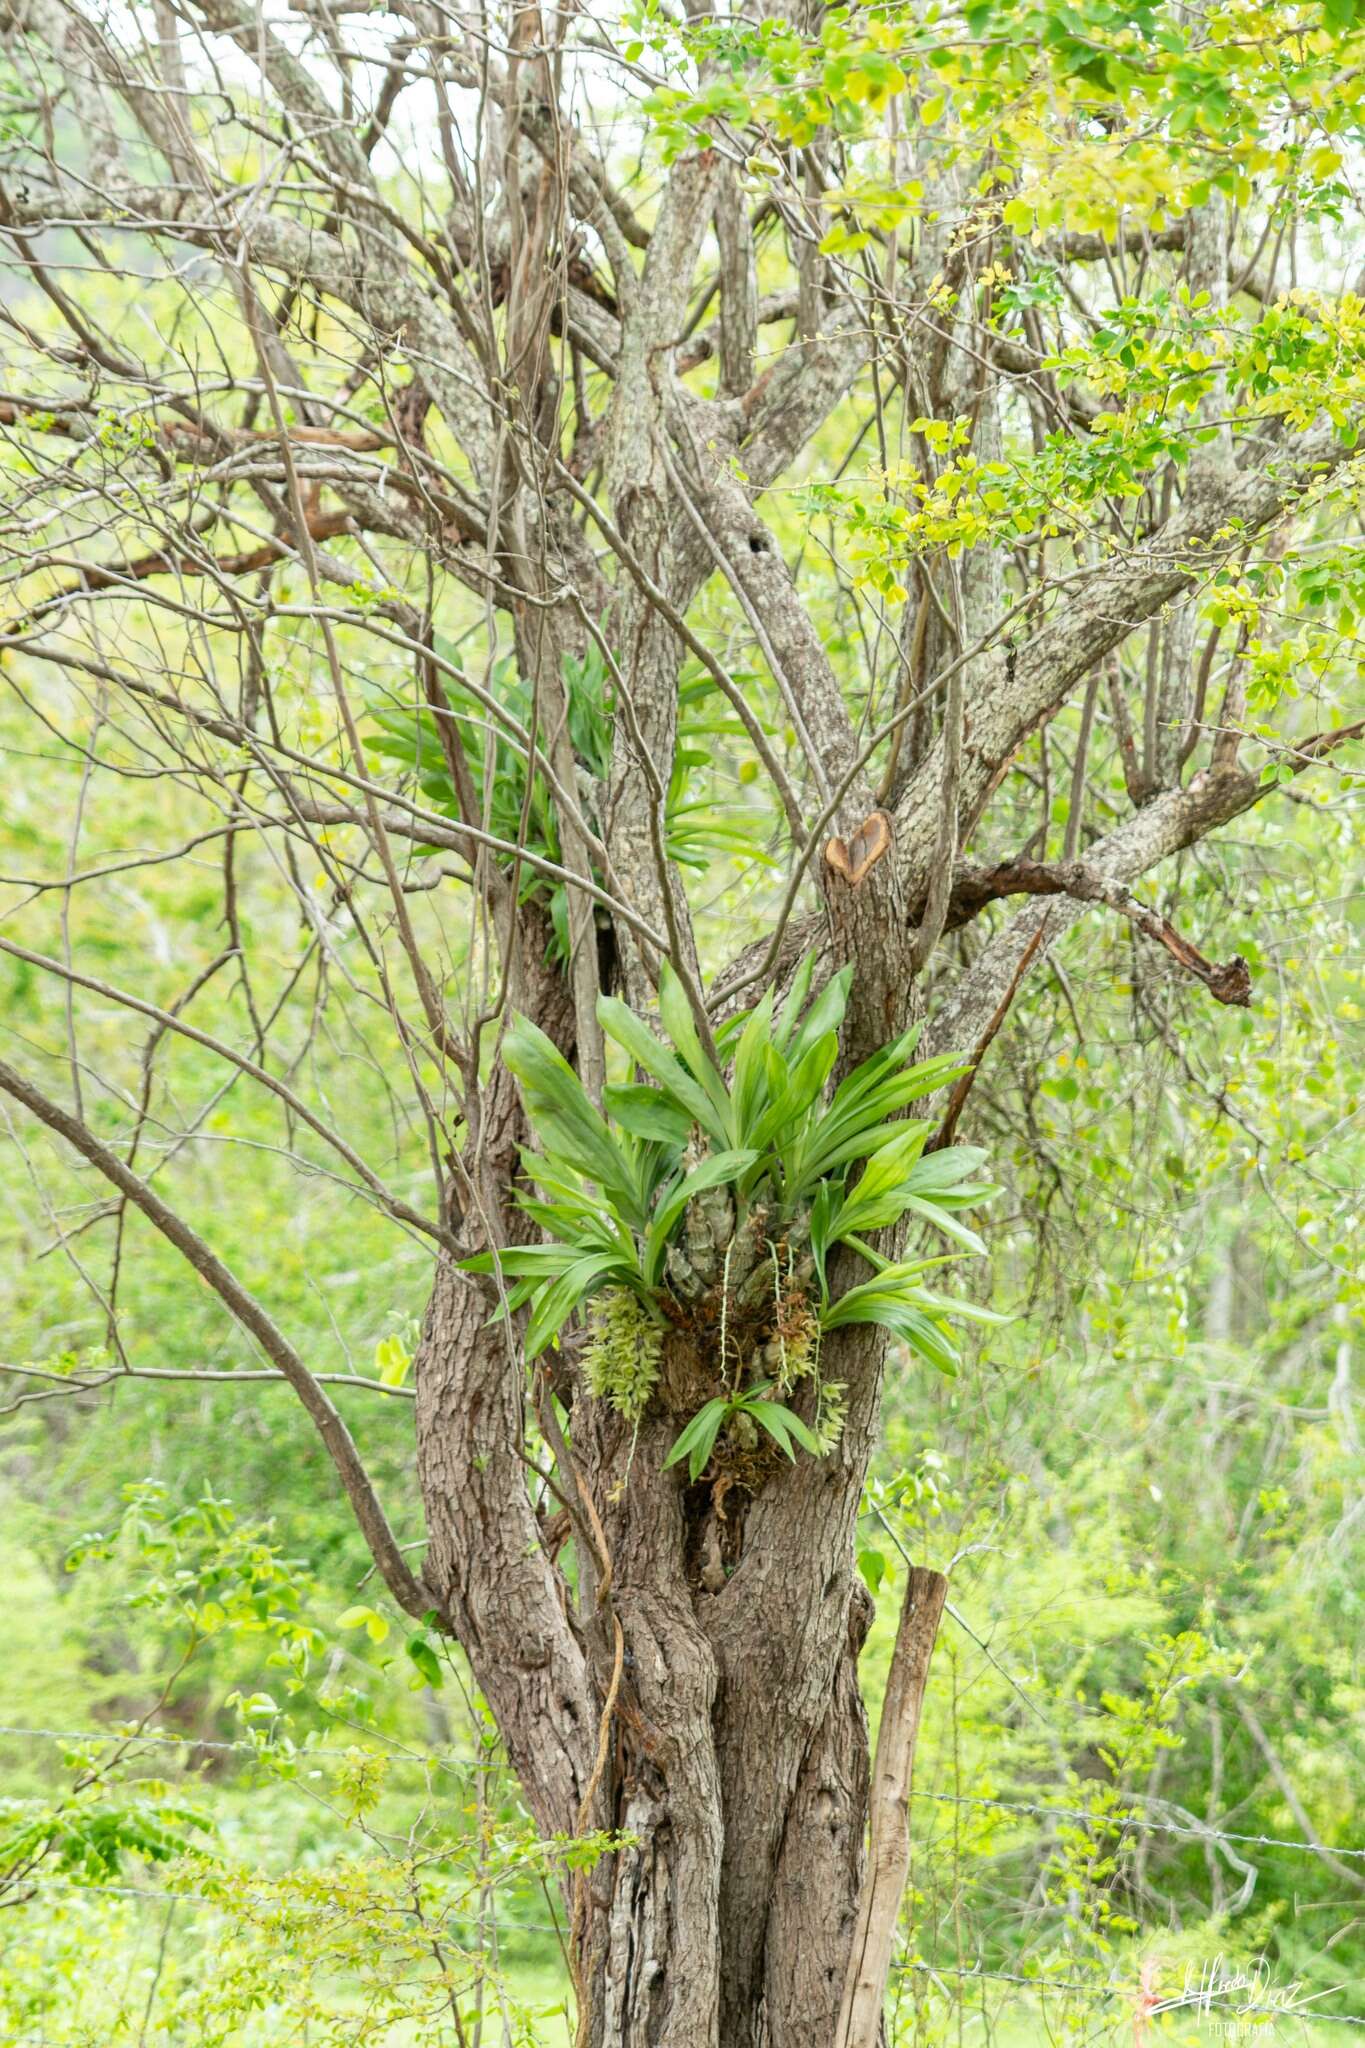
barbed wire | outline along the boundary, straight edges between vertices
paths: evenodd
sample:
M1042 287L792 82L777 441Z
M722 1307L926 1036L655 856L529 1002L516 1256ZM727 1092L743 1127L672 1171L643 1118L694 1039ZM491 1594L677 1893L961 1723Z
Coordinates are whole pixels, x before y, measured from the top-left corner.
M1097 1999L1121 1999L1130 2003L1142 2002L1142 2009L1149 2015L1179 2010L1199 2009L1211 2014L1216 2009L1216 1993L1204 1992L1147 2002L1140 1986L1112 1984L1096 1985L1079 1981L988 1970L974 1966L941 1964L917 1957L895 1965L893 1971L912 1971L938 1976L1012 1984L1038 1991L1061 1990ZM1306 2024L1333 2024L1365 2029L1365 2016L1327 2011L1309 2012L1302 2007L1268 2006L1245 2003L1232 2004L1230 2000L1221 2010L1236 2018L1267 2017L1297 2020Z
M335 1914L363 1919L377 1916L401 1920L414 1918L414 1907L350 1897L291 1897L283 1893L254 1891L248 1886L226 1887L221 1895L197 1890L172 1891L146 1886L88 1882L56 1874L30 1876L16 1880L17 1888L60 1891L70 1898L88 1893L127 1898L139 1903L187 1902L217 1912L229 1911L237 1900L286 1913ZM492 1915L482 1923L489 1931L554 1935L562 1940L564 1930L551 1922L531 1922ZM437 1902L428 1902L442 1915L442 1923L478 1929L480 1920L464 1912L442 1910Z
M896 1963L895 1972L924 1974L930 1977L1005 1984L1036 1993L1064 1992L1096 2000L1121 2001L1130 2006L1139 2000L1146 2015L1196 2009L1211 2015L1216 2009L1236 2018L1274 2018L1309 2025L1333 2025L1365 2029L1365 2015L1227 2000L1220 2007L1216 1989L1149 1999L1139 1984L1109 1982L1098 1984L1072 1979L935 1962L920 1956ZM33 1889L62 1889L71 1897L87 1893L125 1897L141 1904L189 1902L220 1913L231 1907L234 1898L193 1891L173 1892L145 1887L82 1883L61 1877L25 1879ZM240 1891L235 1895L288 1912L319 1913L345 1911L349 1902L355 1917L382 1916L407 1920L413 1917L413 1908L383 1903L281 1899L276 1896ZM563 1929L552 1923L517 1921L498 1915L483 1924L486 1932L547 1934L563 1939ZM450 1913L445 1920L478 1931L481 1923L468 1915Z
M1169 1835L1196 1841L1226 1841L1248 1846L1289 1851L1321 1858L1324 1853L1339 1858L1365 1859L1365 1847L1324 1844L1227 1829L1213 1823L1146 1820L1134 1815L1100 1813L1088 1809L912 1788L911 1797L930 1802L974 1807L1033 1817L1063 1819L1125 1832ZM135 1741L177 1748L249 1754L262 1761L281 1754L247 1740L219 1740L155 1731L132 1735L109 1730L61 1730L0 1724L0 1736L79 1742ZM511 1765L500 1759L457 1762L397 1746L384 1752L395 1759L458 1774L472 1770L511 1775ZM291 1762L351 1756L359 1744L297 1748L284 1758ZM372 1735L371 1739L384 1742L383 1736Z
M1365 1847L1338 1847L1328 1844L1318 1845L1296 1838L1281 1838L1226 1829L1212 1822L1147 1821L1129 1814L1106 1814L1084 1809L1005 1800L979 1795L966 1795L934 1792L912 1788L911 1797L957 1805L969 1805L1037 1816L1069 1819L1090 1824L1101 1823L1122 1831L1169 1834L1197 1840L1229 1841L1247 1845L1299 1851L1319 1858L1324 1852L1335 1857L1365 1858Z
M298 1761L326 1757L337 1758L351 1756L361 1743L296 1746L288 1753L244 1739L213 1739L161 1730L143 1732L112 1729L92 1730L65 1730L0 1724L0 1737L42 1738L65 1742L144 1743L186 1750L249 1754L259 1759ZM469 1771L483 1771L510 1775L513 1767L503 1758L478 1759L456 1762L432 1752L415 1751L375 1730L363 1731L372 1743L389 1744L384 1753L393 1758L458 1774Z

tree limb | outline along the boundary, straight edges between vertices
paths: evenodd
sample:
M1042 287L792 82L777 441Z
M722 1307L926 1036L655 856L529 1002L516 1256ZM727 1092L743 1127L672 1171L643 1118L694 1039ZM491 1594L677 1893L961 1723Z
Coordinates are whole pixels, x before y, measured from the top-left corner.
M1247 962L1240 955L1221 965L1208 960L1194 945L1182 937L1168 919L1140 903L1120 880L1082 861L1065 861L1049 865L1024 858L989 869L965 869L955 880L952 903L956 922L963 922L987 902L1015 894L1048 896L1066 895L1080 902L1103 904L1129 919L1136 927L1165 948L1180 966L1205 984L1218 1002L1245 1007L1250 1003L1251 985Z
M335 1467L370 1551L395 1601L408 1613L419 1617L437 1604L429 1589L416 1578L407 1565L344 1420L320 1384L270 1316L198 1234L83 1124L8 1064L0 1060L0 1087L74 1148L129 1199L186 1259L291 1385L314 1424Z

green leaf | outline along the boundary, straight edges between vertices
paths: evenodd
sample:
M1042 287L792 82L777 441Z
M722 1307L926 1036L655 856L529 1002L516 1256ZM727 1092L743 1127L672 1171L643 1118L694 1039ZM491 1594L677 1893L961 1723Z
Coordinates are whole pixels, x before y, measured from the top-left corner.
M736 1134L745 1135L761 1106L761 1097L767 1094L767 1067L764 1056L769 1047L772 1026L773 996L770 990L750 1015L741 1035L735 1055L732 1081L733 1125Z
M703 1048L683 984L666 959L661 964L659 979L659 1014L665 1030L682 1061L706 1092L720 1121L726 1143L734 1145L736 1138L732 1101L723 1080Z
M813 1456L822 1456L821 1445L804 1421L785 1405L762 1399L747 1398L744 1403L745 1408L756 1418L794 1461L791 1441L793 1437Z
M518 1081L532 1130L553 1149L563 1152L576 1166L609 1193L621 1214L642 1229L645 1219L638 1177L631 1162L614 1140L606 1123L589 1099L580 1080L547 1036L519 1014L503 1038L503 1061Z
M773 1041L779 1050L786 1051L793 1031L808 997L813 977L816 959L815 951L811 950L804 955L797 968L789 993L774 1027Z
M720 1429L729 1410L729 1403L717 1396L704 1405L681 1432L664 1461L665 1469L687 1457L690 1479L694 1482L699 1478L710 1456Z
M823 1298L827 1291L826 1262L834 1220L842 1204L842 1191L837 1182L825 1181L820 1184L810 1210L811 1249Z
M258 1692L244 1697L238 1696L237 1703L239 1711L244 1718L261 1720L271 1718L281 1711L272 1695L264 1692Z
M647 1141L664 1143L679 1149L686 1144L692 1127L692 1119L685 1109L667 1095L662 1088L636 1083L610 1084L603 1090L603 1107L612 1120L636 1137Z
M658 1040L638 1016L617 998L601 997L597 1006L597 1014L606 1035L621 1047L637 1065L653 1076L690 1118L716 1143L723 1146L729 1143L726 1121L719 1117L708 1094L685 1069L677 1057Z
M907 1068L903 1064L916 1042L918 1027L870 1057L842 1081L824 1115L818 1119L790 1161L788 1195L794 1197L813 1188L817 1180L895 1140L899 1126L890 1121L898 1112L964 1070L964 1064L957 1055L941 1056Z
M852 984L853 968L850 962L826 983L801 1022L789 1049L789 1059L796 1060L818 1040L831 1032L837 1034L843 1021Z
M857 1568L874 1600L888 1569L886 1557L879 1551L872 1548L859 1548L856 1558Z
M987 1248L981 1236L939 1204L911 1195L906 1198L903 1212L917 1215L940 1230L968 1252L978 1256L984 1256Z
M444 1675L437 1655L425 1633L419 1633L409 1638L405 1646L409 1657L428 1686L435 1690L441 1690L444 1680Z
M556 1280L540 1294L528 1323L525 1340L525 1361L530 1364L557 1334L568 1317L603 1275L610 1271L619 1271L622 1261L617 1252L595 1252L577 1260Z
M801 1122L821 1096L838 1054L838 1036L832 1031L811 1044L788 1071L785 1088L779 1093L775 1084L776 1068L770 1071L770 1107L752 1131L744 1133L757 1145L773 1143L780 1152L786 1149L785 1134ZM770 1045L765 1051L770 1062L781 1063L782 1056Z
M923 1262L886 1265L875 1278L848 1290L837 1302L829 1305L821 1316L821 1328L828 1330L850 1324L873 1324L887 1328L904 1341L917 1355L951 1377L956 1371L959 1356L943 1325L950 1318L1000 1324L1008 1319L975 1304L931 1295L915 1283Z
M347 1629L363 1626L371 1642L382 1643L390 1633L390 1625L386 1618L371 1607L358 1605L347 1609L338 1619L338 1628Z
M910 1172L933 1125L926 1120L894 1126L892 1137L875 1151L833 1221L831 1235L834 1242L853 1231L862 1232L887 1227L898 1221L912 1198L908 1183Z
M382 1384L393 1387L404 1385L411 1362L411 1356L400 1336L391 1335L378 1342L375 1351L375 1365L377 1374Z
M922 1194L942 1194L966 1181L987 1156L983 1148L965 1145L947 1147L925 1155L918 1161L911 1176L916 1192Z

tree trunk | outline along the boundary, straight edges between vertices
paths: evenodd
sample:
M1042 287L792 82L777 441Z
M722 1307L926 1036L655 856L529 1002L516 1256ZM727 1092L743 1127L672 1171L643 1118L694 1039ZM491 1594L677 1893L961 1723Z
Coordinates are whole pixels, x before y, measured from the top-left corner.
M856 1680L872 1605L853 1568L853 1535L880 1394L882 1344L866 1329L836 1332L826 1341L823 1372L848 1386L849 1415L840 1445L825 1459L774 1460L754 1491L688 1483L684 1469L663 1464L679 1425L656 1401L634 1432L605 1404L582 1401L568 1464L593 1506L578 1528L581 1621L571 1626L568 1602L546 1604L539 1526L510 1530L481 1516L476 1490L517 1425L493 1412L509 1381L488 1352L508 1339L464 1276L444 1267L432 1299L418 1361L420 1463L431 1538L426 1573L465 1645L542 1832L623 1831L631 1843L567 1886L586 2048L797 2048L830 2038L838 2013L862 1870L868 1782L867 1725ZM488 1583L488 1546L499 1549L497 1606L475 1600L474 1585Z
M534 1395L573 1537L576 1600L524 1485L520 1320L489 1322L495 1299L443 1257L415 1362L419 1469L430 1540L424 1572L493 1712L535 1823L546 1837L612 1830L630 1843L564 1883L580 2007L579 2048L800 2048L832 2039L840 2008L863 1871L870 1757L856 1664L873 1609L854 1567L854 1533L879 1413L885 1342L875 1327L831 1331L820 1346L820 1376L845 1388L844 1431L827 1456L760 1454L752 1476L689 1479L666 1459L683 1423L726 1376L701 1339L685 1337L636 1429L580 1385L571 1344L555 1366L554 1390L568 1421L562 1432L542 1362ZM525 1230L527 1220L507 1202L525 1129L509 1074L495 1069L458 1207L471 1251ZM848 1023L847 1064L902 1026L913 985L892 980L895 946L869 947L884 876L847 893L845 945L879 964L861 975ZM572 1057L573 1003L564 982L541 970L543 940L524 933L521 1002ZM829 1271L833 1294L859 1275L837 1253ZM807 1379L793 1401L814 1422L816 1387Z
M635 1692L667 1725L648 1724L633 1701L622 1714L616 1750L618 1825L636 1835L636 1844L600 1866L591 1890L594 1921L584 1943L588 2043L599 2048L799 2048L832 2037L861 1881L868 1770L866 1722L856 1682L856 1659L870 1605L861 1587L846 1607L844 1639L825 1710L800 1759L794 1784L780 1782L774 1767L787 1745L742 1739L725 1722L725 1697L703 1629L640 1599L626 1603L648 1671L635 1677ZM800 1638L810 1618L789 1614L767 1640ZM760 1864L766 1881L761 1896L754 1875ZM668 1660L681 1649L682 1669Z
M603 2048L796 2048L828 2038L836 2020L861 1877L868 1776L867 1728L856 1676L857 1655L870 1620L870 1601L845 1566L800 1585L795 1573L759 1563L747 1588L743 1561L717 1594L691 1583L693 1493L662 1473L631 1502L635 1539L621 1546L613 1596L625 1637L625 1673L612 1750L609 1820L637 1841L600 1867L589 1889L591 1923L583 1930L588 2042Z

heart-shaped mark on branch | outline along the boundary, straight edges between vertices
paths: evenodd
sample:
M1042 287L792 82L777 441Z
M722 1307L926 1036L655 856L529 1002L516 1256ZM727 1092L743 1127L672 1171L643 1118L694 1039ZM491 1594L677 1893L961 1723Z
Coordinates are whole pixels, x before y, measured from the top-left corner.
M828 865L852 887L858 887L870 872L894 844L890 817L884 810L876 809L868 816L849 841L837 836L829 838L825 848L825 858Z

